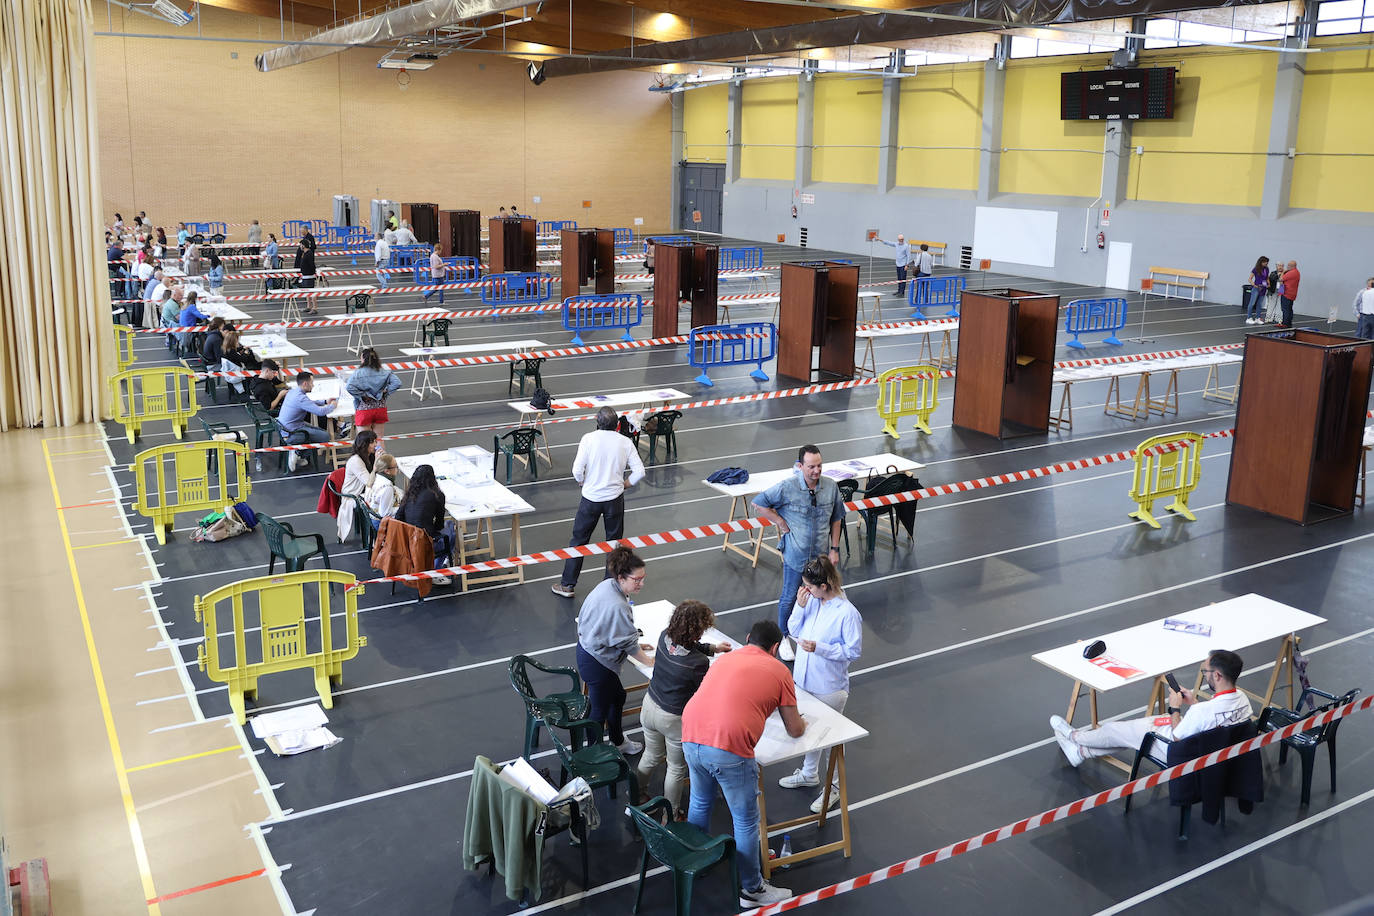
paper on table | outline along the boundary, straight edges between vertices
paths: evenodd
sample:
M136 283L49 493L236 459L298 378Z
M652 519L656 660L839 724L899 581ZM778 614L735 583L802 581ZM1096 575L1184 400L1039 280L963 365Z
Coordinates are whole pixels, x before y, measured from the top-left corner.
M547 806L557 797L557 790L541 775L536 771L525 758L521 757L502 768L501 775L509 774L511 780L524 791Z
M314 703L258 715L251 719L254 736L261 739L291 731L304 731L326 725L327 718L322 707L318 703Z
M791 737L787 732L779 714L775 713L765 721L764 731L755 748L755 756L775 759L784 758L800 739ZM829 732L829 727L818 726L813 722L807 720L806 736L808 743L819 742L823 744Z

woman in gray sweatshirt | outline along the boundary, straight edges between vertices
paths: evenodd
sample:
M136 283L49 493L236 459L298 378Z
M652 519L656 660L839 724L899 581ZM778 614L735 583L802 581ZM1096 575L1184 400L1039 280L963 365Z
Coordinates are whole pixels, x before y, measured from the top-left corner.
M612 744L627 755L641 752L642 744L624 738L621 721L627 695L618 675L627 656L633 656L646 666L654 663L647 653L653 647L642 643L633 621L631 597L642 588L645 575L645 562L627 547L616 547L608 554L606 563L607 577L584 600L578 619L577 669L588 690L589 704L588 718L603 724Z

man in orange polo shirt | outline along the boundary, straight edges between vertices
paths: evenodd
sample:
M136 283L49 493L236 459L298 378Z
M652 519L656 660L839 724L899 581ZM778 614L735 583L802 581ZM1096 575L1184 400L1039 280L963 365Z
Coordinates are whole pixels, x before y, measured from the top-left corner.
M777 709L790 737L801 737L806 726L797 709L795 687L791 673L777 656L783 633L774 621L764 620L752 625L746 646L719 658L711 667L694 696L687 703L682 716L683 751L691 776L691 796L688 821L703 831L708 831L711 809L718 785L731 812L741 884L740 907L753 908L785 900L792 896L789 890L772 886L763 880L760 866L759 811L757 801L759 779L754 750L764 730L765 720Z

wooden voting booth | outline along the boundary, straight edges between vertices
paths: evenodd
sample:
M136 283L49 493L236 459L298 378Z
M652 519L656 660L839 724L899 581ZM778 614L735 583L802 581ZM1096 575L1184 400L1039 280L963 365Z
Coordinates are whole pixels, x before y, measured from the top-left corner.
M717 324L718 246L702 244L656 244L654 245L653 336L657 338L679 335L679 306L684 300L691 303L690 328Z
M561 279L561 295L565 298L581 293L582 284L593 282L593 293L601 295L615 293L615 249L614 230L588 228L560 229L562 274Z
M1059 297L1014 289L963 290L960 301L958 356L953 413L953 425L999 438L1048 430L1059 303Z
M489 221L490 273L517 272L533 272L537 271L536 256L536 221L532 218L493 217Z
M429 203L402 203L401 208L401 219L409 223L411 230L419 242L433 245L439 243L438 209L437 204Z
M1305 525L1353 512L1374 353L1374 341L1302 329L1247 335L1226 502L1247 507Z
M859 266L827 261L785 262L781 268L778 374L809 381L816 372L847 379L853 377L859 276ZM819 362L814 361L813 348L819 348Z
M480 222L480 212L475 210L439 210L438 215L438 243L443 257L470 257L481 261Z

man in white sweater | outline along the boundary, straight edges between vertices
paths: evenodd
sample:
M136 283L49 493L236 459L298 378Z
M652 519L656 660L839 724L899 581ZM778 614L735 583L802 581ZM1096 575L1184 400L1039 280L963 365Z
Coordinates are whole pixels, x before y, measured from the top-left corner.
M633 486L645 477L645 469L632 440L616 431L618 416L612 408L605 406L595 416L597 429L581 438L573 465L573 476L582 486L581 496L574 523L570 546L580 546L588 544L598 520L603 518L606 540L616 540L624 534L624 491L627 486ZM584 559L580 556L566 561L560 582L552 585L552 592L563 597L572 598Z

